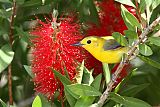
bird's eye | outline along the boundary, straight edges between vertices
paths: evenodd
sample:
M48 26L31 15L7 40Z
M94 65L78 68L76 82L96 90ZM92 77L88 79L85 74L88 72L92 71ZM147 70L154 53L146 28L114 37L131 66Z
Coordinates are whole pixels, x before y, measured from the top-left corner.
M91 42L91 40L89 40L88 39L87 44L90 44Z

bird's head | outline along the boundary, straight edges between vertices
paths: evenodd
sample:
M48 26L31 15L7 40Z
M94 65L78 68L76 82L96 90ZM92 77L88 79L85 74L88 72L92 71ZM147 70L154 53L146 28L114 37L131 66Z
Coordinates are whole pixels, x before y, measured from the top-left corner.
M90 37L86 37L79 42L75 44L72 45L75 46L81 46L86 49L86 50L90 52L91 51L95 51L96 48L96 50L101 48L103 43L103 39L99 37L93 36L88 36Z

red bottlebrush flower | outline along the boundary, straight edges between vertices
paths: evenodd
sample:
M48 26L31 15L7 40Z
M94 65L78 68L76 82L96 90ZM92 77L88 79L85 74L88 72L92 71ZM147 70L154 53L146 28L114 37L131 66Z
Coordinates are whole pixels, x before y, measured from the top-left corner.
M100 21L99 26L97 26L94 24L92 24L90 29L88 29L87 33L88 35L92 35L105 36L110 35L114 32L120 32L122 33L126 28L126 27L123 20L121 16L120 7L121 6L117 3L113 1L115 0L103 0L102 2L98 2L97 5L100 9L99 14Z
M40 24L42 24L30 33L37 36L38 37L32 40L34 44L32 55L33 55L32 68L32 70L35 75L34 81L35 85L35 89L36 91L46 95L47 97L51 99L57 89L60 89L60 93L62 94L63 88L62 84L55 78L53 72L49 69L52 68L64 75L64 66L65 66L68 72L71 81L75 77L76 73L76 68L78 64L76 61L82 62L82 61L85 57L85 53L82 54L83 49L80 47L74 47L70 45L82 39L83 36L79 33L80 26L77 23L73 22L73 18L66 18L60 22L60 24L57 28L53 28L52 22L56 20L51 21L46 23L39 21Z
M89 30L88 28L87 34L90 35L105 36L110 35L114 32L118 32L123 33L123 31L127 29L126 25L125 25L123 20L121 16L120 4L116 2L113 0L102 0L101 2L97 2L96 4L98 8L100 8L99 12L99 16L100 22L98 27L96 24L91 24L91 28ZM133 14L135 15L136 14L135 9L131 8L133 7L126 6L129 11Z

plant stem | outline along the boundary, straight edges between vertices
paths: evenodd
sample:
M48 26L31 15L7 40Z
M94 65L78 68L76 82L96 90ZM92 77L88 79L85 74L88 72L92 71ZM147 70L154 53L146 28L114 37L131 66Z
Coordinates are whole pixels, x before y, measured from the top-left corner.
M9 104L12 105L13 105L13 101L12 92L12 77L11 66L12 68L11 63L8 67L8 82L9 96Z
M14 17L16 13L16 2L17 1L13 0L13 5L12 14L10 18L10 25L9 38L11 47L12 47L13 39L13 31ZM13 101L12 90L12 66L11 63L8 67L8 82L9 96L9 105L13 105Z
M135 0L136 9L138 18L140 23L141 23L142 27L142 28L146 28L146 22L142 20L144 19L141 17L141 13L139 9L139 7L138 0Z
M99 107L102 107L106 99L108 99L109 95L109 91L110 93L112 89L115 82L114 80L118 80L117 79L123 68L129 61L129 60L133 54L137 49L138 45L146 40L147 39L145 39L148 34L154 29L154 27L160 23L160 17L159 17L154 21L153 21L151 25L146 28L141 34L139 37L139 39L135 42L130 50L129 50L127 55L124 60L121 61L117 69L114 74L114 76L111 80L107 86L106 90L104 92L100 98L98 102Z

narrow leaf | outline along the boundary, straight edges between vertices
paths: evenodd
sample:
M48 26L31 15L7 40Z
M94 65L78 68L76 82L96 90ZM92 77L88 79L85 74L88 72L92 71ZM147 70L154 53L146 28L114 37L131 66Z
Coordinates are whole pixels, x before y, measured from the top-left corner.
M94 102L95 98L95 96L81 96L77 101L75 107L88 107ZM102 76L102 74L99 74L94 80L91 84L91 87L92 85L95 89L99 90Z
M121 9L122 15L124 20L133 27L137 27L141 29L141 26L137 18L132 14L122 5L121 4ZM130 29L133 30L133 28Z
M94 96L83 96L81 97L80 97L77 101L75 105L75 107L88 107L94 102L95 98Z
M123 4L134 7L135 8L136 7L132 2L131 0L114 0L116 1Z
M155 1L151 2L152 9L154 9L158 7L160 5L160 1L158 0L153 0ZM154 11L155 10L153 10L153 11Z
M64 85L64 89L65 95L67 99L67 100L71 107L74 107L76 102L76 99L78 99L80 97L76 95L72 92L70 90L66 85ZM77 98L75 98L75 97L76 97Z
M153 53L150 47L145 44L140 44L139 47L139 51L142 55L149 56L153 54Z
M33 44L30 39L33 38L37 37L32 35L31 36L28 32L24 32L23 29L16 27L15 28L16 30L20 36L22 40L29 44L29 45L33 46Z
M72 96L77 99L79 98L79 95L78 95L71 91L67 85L65 84L64 83L64 87L68 93Z
M6 11L2 9L0 9L0 17L8 19L6 18L9 18L11 16L11 12Z
M139 58L146 63L156 68L160 69L160 63L153 60L147 57L146 57L139 55L138 56Z
M51 103L52 102L49 102L47 98L43 95L42 94L38 94L38 95L40 98L42 105L42 107L50 107Z
M139 5L139 9L140 13L144 13L146 8L146 1L145 0L141 0Z
M68 85L69 89L74 93L81 96L100 96L101 94L99 91L94 88L94 87L83 84L74 84L72 85Z
M152 106L148 104L148 103L136 98L130 97L122 97L126 100L125 101L124 105L126 105L126 107L152 107Z
M99 18L97 10L95 4L93 0L81 0L80 3L80 4L78 12L79 10L79 14L81 21L89 21L93 22L97 24L99 22Z
M99 74L94 80L91 84L91 87L92 85L95 89L99 90L101 82L102 74Z
M28 74L33 78L34 78L34 75L31 70L31 66L23 65Z
M160 2L159 5L158 3L154 4L156 5L158 4L158 6L152 11L150 18L149 24L151 24L160 14ZM156 1L157 0L155 0L155 1Z
M11 63L12 59L13 61L14 53L11 48L9 44L5 44L7 45L2 46L0 50L0 74L6 67L7 69L7 66Z
M40 97L37 95L34 100L32 104L32 107L42 107L42 103Z
M0 2L5 3L10 3L11 5L12 2L8 0L0 0Z
M153 0L144 0L146 3L147 7L151 7L150 6L153 2Z
M2 105L2 107L9 107L3 102L0 98L0 101Z
M85 84L91 85L90 84L92 83L94 79L92 75L93 70L89 71L85 66L84 68L82 80L82 83Z
M75 78L77 82L77 83L81 84L84 70L84 59L83 61L79 68L78 67L78 72Z
M104 77L105 75L106 84L108 84L109 83L111 79L111 75L108 64L106 63L102 63L103 67Z
M155 45L160 46L160 37L149 37L148 40L150 43Z
M116 41L122 45L123 46L128 46L128 43L126 39L123 35L118 32L114 32L113 34L112 32L112 36L116 39Z
M70 78L68 73L68 69L67 71L65 64L63 62L64 66L65 75L67 78L68 80Z
M51 70L52 70L54 74L63 84L64 86L64 84L68 85L72 84L70 83L72 82L63 75L52 68Z
M42 4L42 1L40 0L33 0L29 1L26 1L23 6L24 7L32 7L30 6L36 7Z
M127 107L151 107L149 104L139 99L138 99L131 97L120 96L119 94L114 93L110 93L109 98L110 99L118 103L122 104Z
M133 97L138 93L144 89L149 86L149 83L144 83L146 84L134 85L129 85L126 87L124 87L126 88L121 91L121 95L128 96L132 96Z

